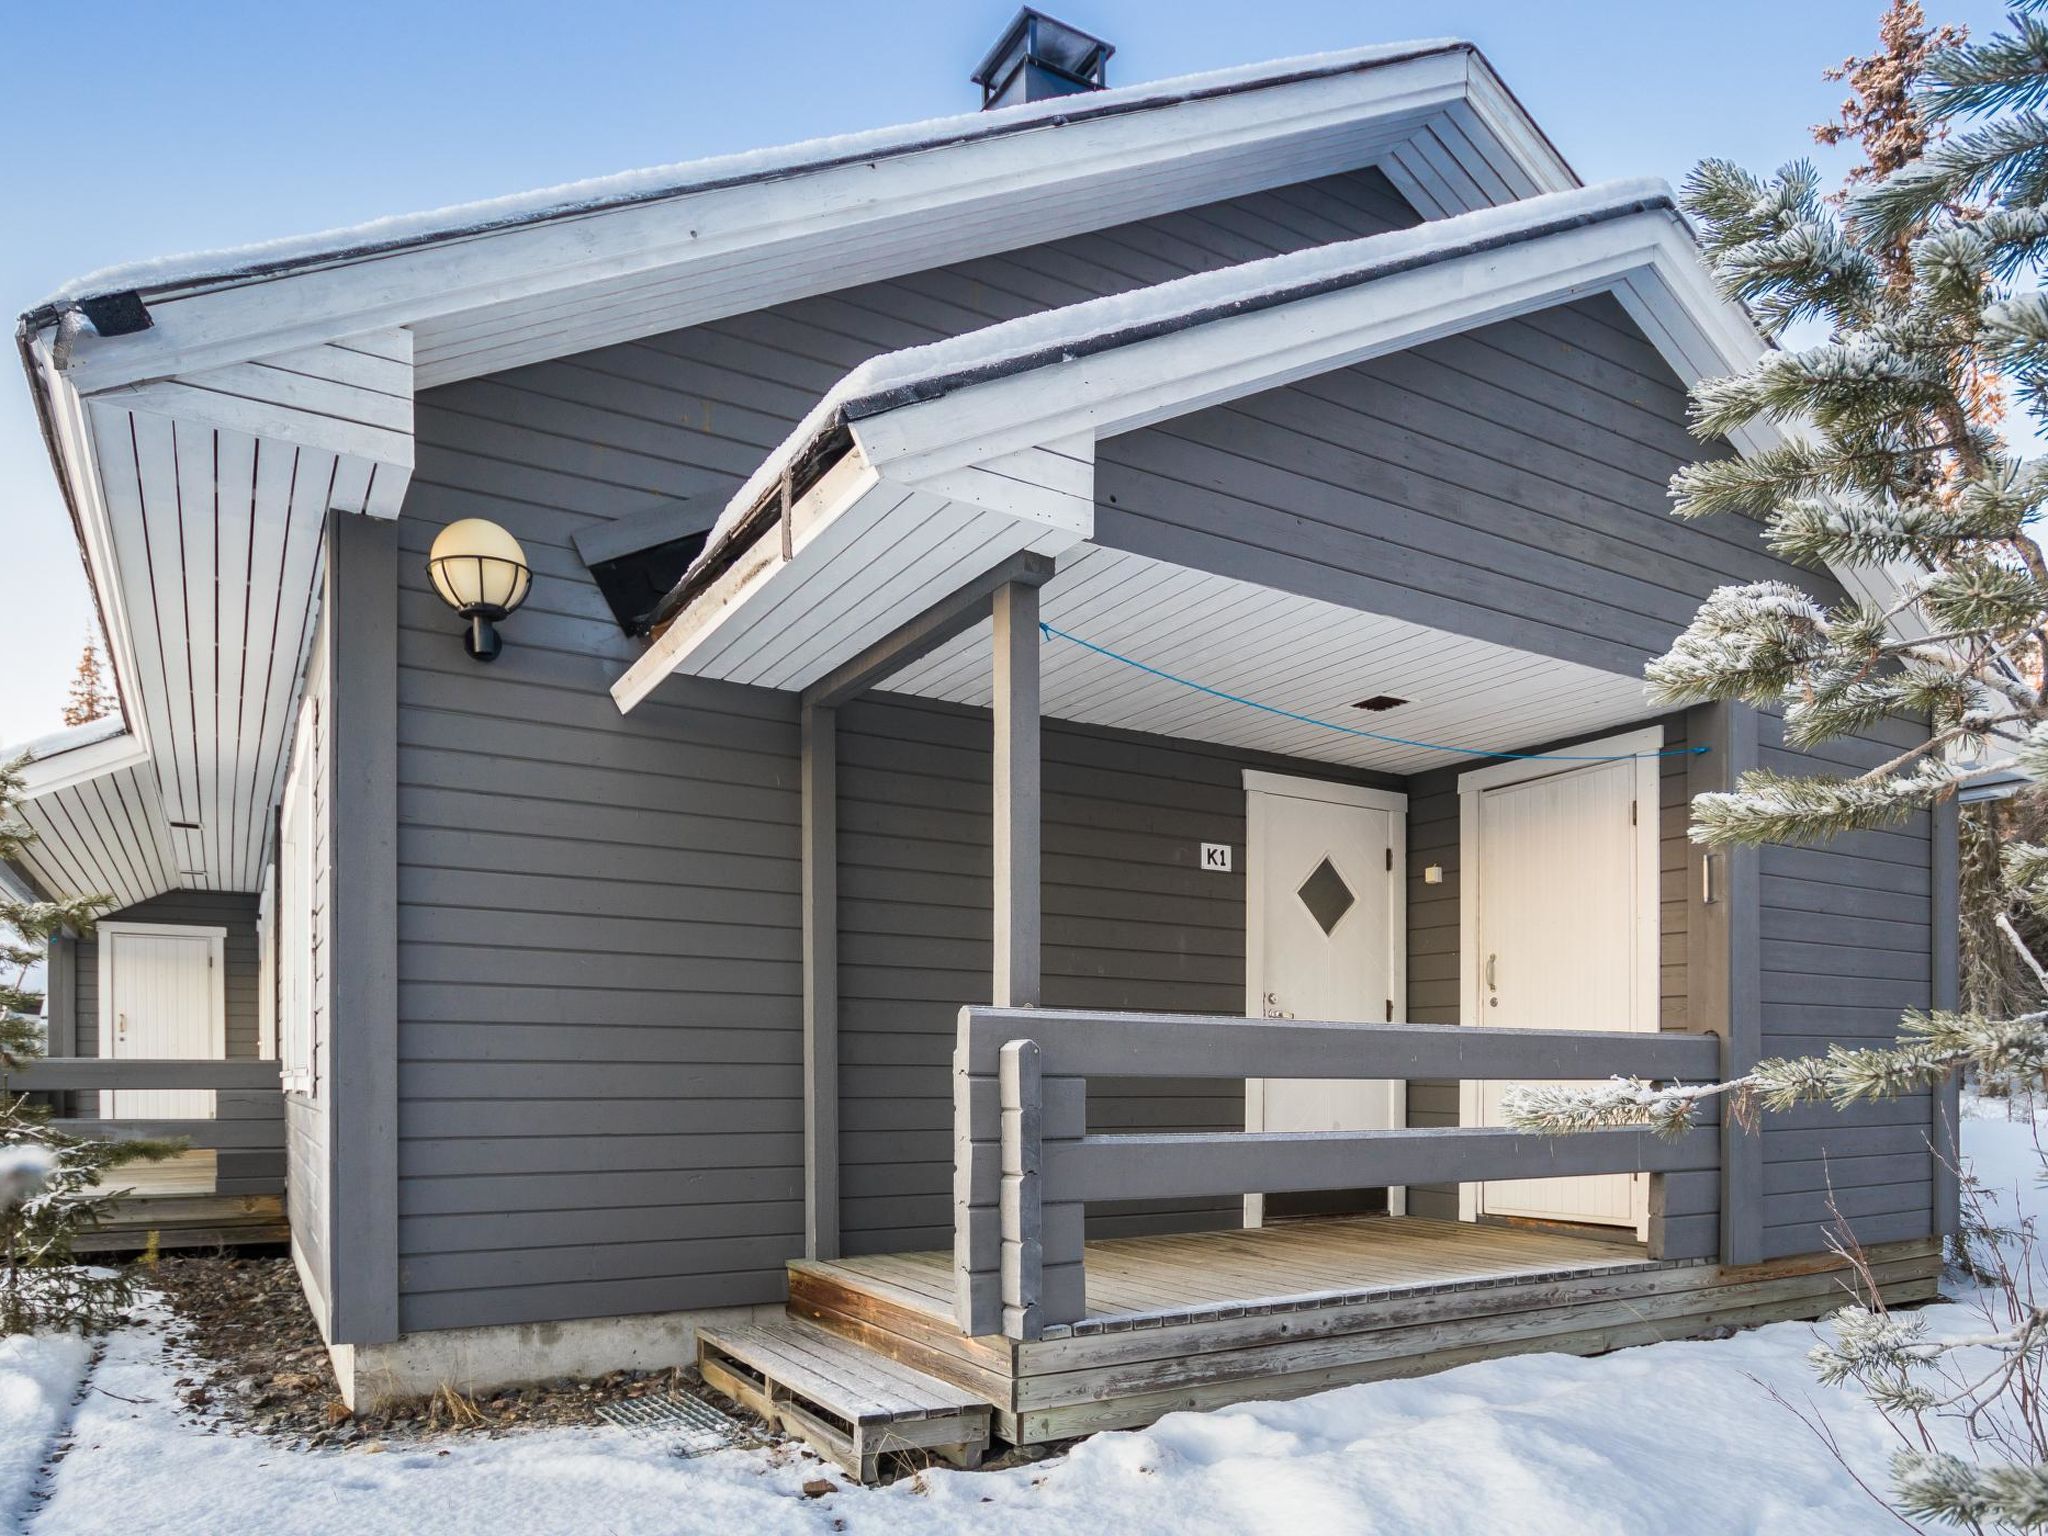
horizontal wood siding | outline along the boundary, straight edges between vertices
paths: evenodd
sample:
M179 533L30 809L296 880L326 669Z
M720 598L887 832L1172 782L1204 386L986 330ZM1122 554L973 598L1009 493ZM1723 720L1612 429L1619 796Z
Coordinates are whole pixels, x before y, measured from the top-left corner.
M431 391L417 402L417 470L401 521L399 681L399 1021L401 1326L408 1331L770 1301L783 1294L782 1263L802 1247L797 719L791 697L676 679L623 719L606 691L640 649L620 634L571 543L575 533L680 500L716 507L841 374L873 355L1041 309L1273 253L1417 222L1377 172L1359 172L821 297ZM851 931L843 942L851 1010L894 992L916 1022L850 1038L845 1070L848 1234L896 1231L947 1241L946 1147L917 1140L943 1121L891 1119L945 1104L943 1047L920 1066L930 1023L987 994L986 875L976 889L983 929L963 935L962 874L893 909L862 891L854 868L853 909L863 922L932 922L944 931ZM428 590L423 559L440 526L469 514L500 521L521 541L535 574L531 600L505 627L505 654L486 669L462 655L458 622ZM876 806L895 798L903 858L942 845L901 825L965 816L966 779L926 770L879 783L855 773ZM1238 952L1123 962L1125 986L1155 985L1154 1007L1177 1005L1176 966L1218 1007L1241 1007ZM905 1043L900 1076L873 1057L891 1037ZM1228 1106L1200 1098L1185 1112L1204 1125ZM986 728L940 719L976 740L986 780ZM1122 998L1111 973L1078 1002ZM847 827L850 850L876 834Z
M1460 1024L1461 902L1460 810L1457 778L1470 764L1460 764L1409 778L1408 903L1408 1021L1417 1023ZM1667 756L1660 764L1659 848L1660 956L1660 1029L1682 1031L1688 1028L1686 955L1688 841L1685 790L1687 757ZM1460 1123L1459 1083L1452 1081L1420 1081L1410 1084L1408 1124L1414 1128L1455 1126ZM1409 1192L1410 1214L1448 1220L1458 1216L1455 1186L1413 1188ZM1708 1180L1689 1179L1672 1189L1671 1215L1707 1215L1718 1207ZM1682 715L1663 720L1666 751L1686 745ZM1442 868L1442 883L1428 884L1429 866ZM1564 750L1569 744L1552 742L1531 750Z
M961 1003L989 1001L991 980L990 722L987 714L898 696L865 700L843 710L839 727L842 1236L848 1254L950 1247L952 1240L952 1053ZM1245 766L1384 785L1397 781L1232 750L1047 722L1043 743L1044 1005L1055 1007L1243 1014ZM1243 1130L1245 1101L1239 1081L1092 1079L1088 1088L1091 1131ZM1099 1202L1088 1208L1091 1237L1236 1225L1240 1200L1200 1198L1157 1202ZM1230 874L1199 869L1200 843L1223 842L1237 850Z
M1779 561L1763 548L1754 524L1732 518L1680 523L1670 516L1666 487L1671 473L1703 452L1685 426L1685 393L1676 377L1613 299L1602 295L1426 345L1123 435L1098 444L1096 535L1102 544L1617 672L1635 674L1689 622L1701 598L1723 583L1788 578L1833 597L1832 583Z
M1931 1006L1932 819L1922 812L1896 829L1854 833L1815 847L1768 847L1761 852L1762 1050L1767 1057L1821 1052L1833 1041L1852 1047L1893 1043L1904 1011ZM1764 1118L1764 1254L1769 1257L1822 1251L1838 1210L1860 1242L1873 1244L1924 1236L1932 1230L1930 1099L1925 1093L1845 1111L1819 1106ZM1803 753L1785 748L1781 720L1769 714L1760 719L1761 767L1789 773L1857 775L1925 737L1922 728L1896 721Z

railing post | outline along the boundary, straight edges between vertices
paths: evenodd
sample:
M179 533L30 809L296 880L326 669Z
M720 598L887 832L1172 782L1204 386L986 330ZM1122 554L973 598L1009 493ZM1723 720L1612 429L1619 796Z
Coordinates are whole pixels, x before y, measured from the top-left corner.
M1044 1121L1043 1086L1039 1046L1031 1040L1014 1040L1002 1046L999 1061L999 1096L1001 1127L1001 1271L1004 1335L1014 1340L1038 1339L1042 1330L1043 1226L1042 1158Z

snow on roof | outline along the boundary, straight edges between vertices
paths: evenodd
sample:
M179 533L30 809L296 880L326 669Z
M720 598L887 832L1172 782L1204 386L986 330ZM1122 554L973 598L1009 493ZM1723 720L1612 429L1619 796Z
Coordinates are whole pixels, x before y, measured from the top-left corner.
M778 487L783 474L823 432L965 386L1357 284L1476 251L1655 208L1677 212L1673 192L1662 179L1637 177L1540 196L1393 231L1256 260L1031 315L869 359L835 384L751 476L722 511L699 555L662 608L668 610L701 569L716 562L748 512Z
M81 725L66 727L12 747L0 747L0 763L12 762L21 758L34 762L39 762L125 734L127 728L124 720L117 715L110 715Z
M100 294L164 289L233 279L300 265L356 258L440 240L696 193L742 182L821 171L841 164L910 152L1247 89L1342 73L1473 46L1452 37L1326 52L1048 100L628 172L270 241L111 266L63 284L45 303L49 307Z

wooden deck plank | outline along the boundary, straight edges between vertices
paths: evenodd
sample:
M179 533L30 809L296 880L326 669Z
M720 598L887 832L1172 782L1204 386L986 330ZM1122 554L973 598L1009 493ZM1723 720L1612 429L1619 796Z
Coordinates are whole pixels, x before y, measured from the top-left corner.
M1272 1227L1112 1239L1087 1245L1089 1316L1028 1342L962 1336L950 1317L951 1254L923 1253L791 1265L791 1311L900 1368L939 1377L993 1408L999 1435L1029 1443L1149 1421L1176 1408L1291 1396L1349 1382L1418 1374L1477 1359L1546 1349L1588 1353L1731 1325L1822 1315L1843 1300L1852 1278L1840 1260L1824 1254L1733 1268L1706 1261L1651 1261L1639 1246L1564 1232L1381 1216L1284 1223ZM1940 1243L1929 1237L1873 1247L1867 1255L1890 1302L1914 1302L1932 1297L1940 1275Z

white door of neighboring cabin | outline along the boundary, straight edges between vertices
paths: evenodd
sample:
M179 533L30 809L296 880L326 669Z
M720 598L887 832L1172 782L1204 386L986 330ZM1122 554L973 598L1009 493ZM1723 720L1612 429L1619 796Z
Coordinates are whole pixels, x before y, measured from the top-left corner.
M1461 777L1469 933L1465 946L1467 1023L1483 1026L1627 1031L1657 1028L1657 771L1654 757L1570 767L1553 762L1509 763ZM1640 1175L1490 1181L1465 1188L1465 1213L1644 1227L1647 1179ZM1498 1125L1502 1082L1466 1086L1464 1124ZM1657 751L1661 730L1571 750L1588 755Z
M1406 799L1402 794L1247 770L1247 1012L1253 1016L1345 1021L1387 1021L1402 1017L1405 970L1404 900ZM1393 1128L1405 1123L1405 1083L1398 1081L1260 1079L1247 1083L1248 1130L1348 1130ZM1246 1219L1253 1225L1264 1219L1263 1196L1246 1198ZM1403 1191L1388 1191L1394 1210L1400 1210Z
M225 1055L222 961L224 930L104 922L98 926L101 1057L152 1059L218 1059ZM206 1119L216 1114L213 1090L171 1089L123 1089L101 1093L101 1114L109 1117L151 1119Z

